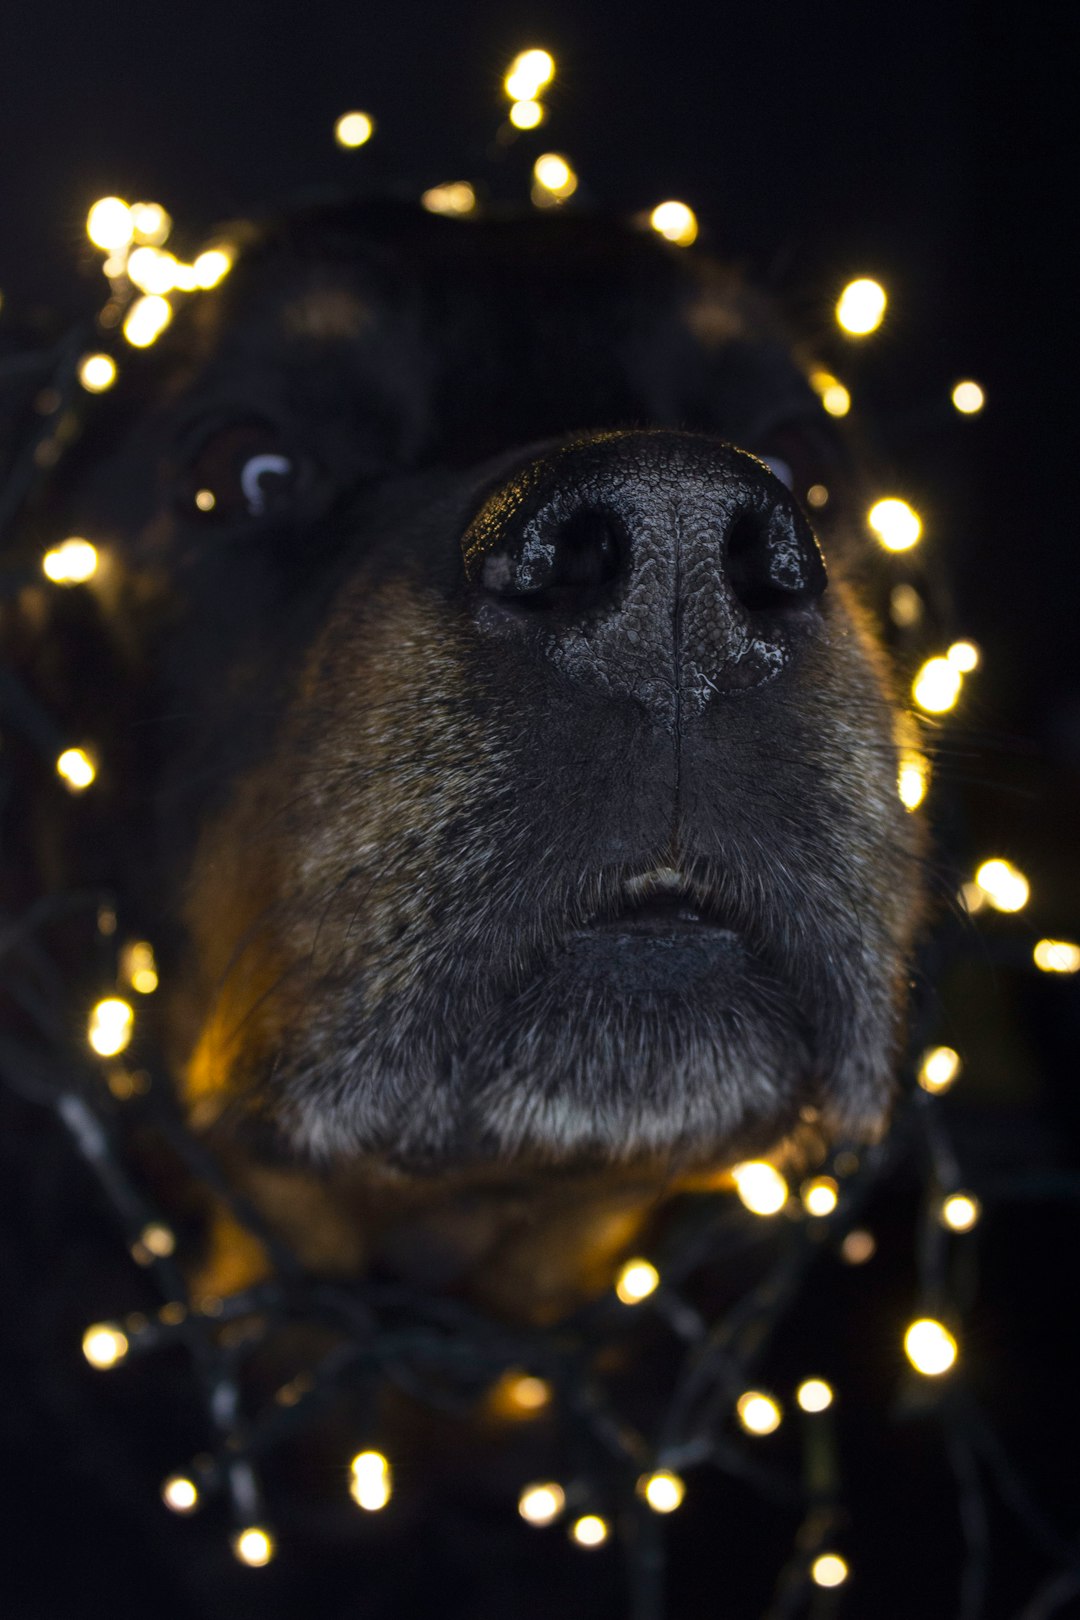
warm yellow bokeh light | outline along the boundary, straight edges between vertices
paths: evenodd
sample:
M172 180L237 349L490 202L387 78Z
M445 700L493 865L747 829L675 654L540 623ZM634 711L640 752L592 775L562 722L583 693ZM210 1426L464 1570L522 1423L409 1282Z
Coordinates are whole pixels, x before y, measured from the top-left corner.
M421 195L421 204L429 212L451 216L465 216L475 211L477 204L476 194L473 186L468 181L449 182L429 189Z
M161 1493L164 1503L171 1511L181 1514L192 1512L198 1504L199 1497L197 1488L192 1480L184 1476L175 1475L170 1477L163 1482Z
M1033 950L1033 959L1037 967L1043 972L1063 974L1072 974L1080 972L1080 946L1074 942L1046 938L1038 941Z
M869 510L866 520L882 545L887 551L898 552L912 548L922 536L923 526L919 515L909 503L897 497L888 497L876 501Z
M275 1544L271 1535L265 1530L256 1526L251 1526L239 1532L233 1540L233 1550L238 1560L250 1567L265 1567L272 1559L275 1552Z
M167 1258L176 1251L176 1237L171 1227L162 1222L150 1222L140 1231L139 1240L145 1249L152 1255L158 1258Z
M168 239L172 226L172 220L164 208L159 204L152 202L141 202L131 205L130 213L134 238L137 242L153 246L160 246Z
M924 1376L933 1377L942 1375L954 1365L958 1354L957 1341L944 1325L935 1319L925 1318L913 1322L908 1328L904 1337L904 1349L913 1367Z
M834 1553L826 1553L818 1556L811 1565L811 1577L815 1584L824 1588L834 1588L844 1583L849 1573L848 1566L843 1558Z
M350 111L340 117L337 121L334 128L335 139L340 146L349 149L355 149L365 144L374 133L374 121L367 113L360 111Z
M504 90L509 99L514 102L534 100L541 89L552 81L555 73L555 62L550 53L541 49L531 49L517 55L504 79Z
M86 225L87 236L94 245L106 252L117 252L127 247L131 241L134 233L134 224L129 204L117 197L105 197L95 202L89 210Z
M132 303L125 317L122 329L125 339L135 347L149 347L168 325L172 317L172 307L164 296L149 294L139 298Z
M946 655L949 662L963 674L968 674L973 672L980 666L981 656L979 649L971 641L963 640L952 644L949 648Z
M106 391L115 382L117 374L116 364L109 355L102 353L93 353L83 357L78 366L78 375L81 386L91 393L100 393Z
M80 537L72 537L65 540L58 546L47 551L42 559L42 569L47 578L53 583L67 585L85 582L93 576L97 569L99 560L97 550L91 543Z
M591 1514L582 1516L575 1521L571 1529L572 1538L581 1546L590 1548L598 1546L607 1540L609 1532L606 1521L597 1515Z
M959 698L963 679L961 672L947 658L938 656L928 659L919 670L912 685L912 695L918 706L928 713L935 714L945 713L954 708Z
M100 1056L109 1057L117 1055L130 1044L133 1029L134 1013L129 1003L117 997L108 997L97 1003L91 1012L88 1024L87 1039L93 1050Z
M565 1494L561 1486L553 1482L540 1482L525 1487L520 1494L518 1508L520 1514L528 1523L538 1526L550 1524L561 1514L565 1505Z
M178 262L174 255L151 246L139 246L129 256L126 267L127 277L143 293L161 296L173 290L177 283Z
M122 973L135 991L142 995L152 994L158 987L159 980L153 948L148 941L136 941L126 946L122 961Z
M367 1512L377 1512L386 1506L392 1496L392 1476L389 1462L383 1453L373 1450L366 1450L354 1456L350 1465L351 1478L350 1493L357 1504Z
M197 256L192 267L195 285L198 289L207 290L217 285L231 269L233 260L229 251L220 247L205 250Z
M686 204L676 200L669 200L656 205L649 217L650 227L668 241L682 247L688 247L696 240L699 231L698 222L693 210Z
M745 1161L733 1168L731 1173L740 1200L749 1211L760 1216L770 1216L779 1212L787 1202L789 1191L786 1180L774 1166L763 1160Z
M67 787L74 792L80 792L92 784L96 777L96 767L91 757L84 749L76 747L64 750L57 759L56 769Z
M556 153L545 153L538 157L533 167L534 180L543 191L560 200L567 198L577 189L578 181L575 173L565 157Z
M818 394L827 413L835 417L844 417L851 410L851 396L846 387L834 376L826 370L819 369L812 372L810 376L811 385Z
M875 331L882 323L887 303L887 296L880 284L869 278L858 278L844 287L836 306L836 319L843 331L854 336L863 336Z
M916 588L905 581L894 586L890 593L890 614L894 623L903 628L910 628L919 623L924 615L924 606L922 598Z
M979 384L971 380L965 380L957 383L953 388L951 398L955 409L962 414L975 414L983 410L986 400L985 392Z
M866 1264L874 1255L877 1245L873 1234L864 1228L857 1228L847 1233L841 1245L841 1256L845 1263L852 1265Z
M111 1368L123 1360L128 1351L129 1343L126 1335L116 1324L100 1323L89 1327L83 1335L82 1350L87 1362L96 1369L103 1370Z
M509 119L514 127L521 130L527 130L537 128L543 121L545 117L545 109L541 103L535 100L528 99L514 102L510 108Z
M669 1470L658 1470L639 1481L639 1488L649 1506L656 1512L663 1514L671 1513L681 1505L685 1495L685 1484L681 1477Z
M522 1412L534 1412L542 1409L549 1404L552 1398L552 1387L547 1380L531 1375L519 1375L510 1382L507 1389L507 1396L510 1403Z
M938 1046L927 1050L922 1057L918 1072L918 1080L921 1087L928 1092L937 1094L946 1091L953 1083L960 1073L962 1065L960 1056L953 1048L946 1046Z
M925 799L929 784L929 769L927 761L920 755L910 752L904 752L901 756L898 768L897 785L898 796L906 809L912 812L918 809Z
M825 1410L832 1405L834 1398L833 1389L822 1379L808 1379L799 1385L796 1394L796 1399L801 1409L807 1413L816 1414Z
M981 1207L978 1199L969 1193L956 1192L948 1196L941 1205L940 1216L943 1225L953 1231L960 1233L970 1231L977 1223L981 1214Z
M823 1217L832 1213L837 1207L839 1192L838 1185L833 1177L822 1175L804 1182L800 1190L800 1196L804 1207L810 1216Z
M1023 873L1009 861L1001 858L994 858L981 863L975 874L975 882L993 908L1005 913L1015 913L1024 908L1030 899L1030 885Z
M627 1305L635 1305L653 1293L659 1285L660 1277L657 1268L645 1259L635 1258L626 1262L620 1269L615 1284L615 1291L621 1302Z
M749 1433L761 1436L770 1434L778 1428L782 1420L782 1412L778 1403L770 1396L764 1392L750 1390L739 1396L736 1407L738 1418L743 1428Z

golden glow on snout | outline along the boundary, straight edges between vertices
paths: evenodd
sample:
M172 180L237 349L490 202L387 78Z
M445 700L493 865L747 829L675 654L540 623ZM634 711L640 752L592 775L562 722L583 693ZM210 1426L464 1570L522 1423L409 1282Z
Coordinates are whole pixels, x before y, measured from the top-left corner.
M1044 972L1062 974L1074 974L1080 971L1080 945L1070 941L1042 939L1035 944L1033 951L1033 959L1037 968Z
M872 278L858 278L844 287L836 306L836 319L842 330L850 336L863 336L872 333L882 324L887 304L887 296L882 286Z
M957 1341L948 1329L939 1321L929 1318L914 1321L908 1328L904 1337L904 1348L911 1365L923 1376L936 1377L948 1372L957 1360L958 1352Z
M57 759L56 770L71 792L81 792L93 783L97 774L94 762L88 753L82 748L75 747L64 750Z
M124 1359L130 1346L127 1336L117 1325L110 1323L97 1323L88 1328L82 1337L82 1351L87 1362L97 1370L106 1370L112 1368Z
M98 552L91 542L79 537L71 537L45 553L42 562L43 572L52 583L70 585L87 581L96 573L99 561Z
M659 1285L660 1277L658 1270L648 1261L640 1258L636 1258L626 1262L620 1270L615 1283L616 1294L622 1303L628 1305L636 1305L653 1293Z
M954 708L959 698L963 680L962 672L945 657L932 657L923 664L916 676L912 686L912 694L916 703L924 712L934 714L946 713Z
M763 1160L746 1161L732 1169L731 1173L739 1197L744 1206L754 1214L765 1217L777 1214L787 1202L789 1191L786 1180L774 1166Z
M669 200L657 205L650 214L650 224L653 230L675 245L687 248L697 239L699 227L696 216L689 206L677 200Z
M542 1526L552 1523L563 1511L565 1504L565 1494L561 1486L554 1482L538 1482L525 1487L520 1494L518 1508L520 1516L533 1526Z
M920 540L923 530L921 518L909 503L899 497L886 497L872 504L866 520L882 545L887 551L898 552L910 549Z
M109 355L102 353L92 353L83 357L79 364L78 375L81 386L88 392L97 394L106 391L116 381L117 369L115 363Z
M1014 913L1024 909L1030 898L1030 885L1023 873L1011 862L1002 858L994 858L981 863L975 874L975 882L993 908L1004 913Z
M952 1048L945 1045L928 1049L923 1055L918 1072L919 1085L928 1092L938 1094L948 1090L961 1072L962 1063L959 1054Z
M374 1450L366 1450L353 1457L350 1467L351 1474L350 1493L356 1503L365 1511L374 1512L382 1510L390 1500L392 1493L392 1476L389 1461L382 1453Z
M746 1432L758 1436L763 1436L776 1432L782 1421L782 1411L778 1403L769 1395L761 1391L749 1390L740 1396L735 1407L739 1421Z
M367 143L374 133L374 121L367 113L354 109L340 116L333 127L336 143L347 149L355 149Z
M666 1514L676 1511L685 1498L685 1484L680 1476L669 1470L658 1470L639 1480L639 1490L650 1508L657 1513Z
M88 1025L87 1038L91 1047L99 1056L112 1057L125 1050L131 1040L134 1018L134 1011L129 1003L117 997L108 997L97 1003L91 1011Z
M952 390L951 398L954 408L960 413L966 415L978 414L983 408L986 402L985 391L976 381L964 380L957 383Z
M119 252L128 246L132 240L135 228L131 209L125 201L117 197L105 197L95 202L89 210L86 223L87 236L95 246L106 252Z

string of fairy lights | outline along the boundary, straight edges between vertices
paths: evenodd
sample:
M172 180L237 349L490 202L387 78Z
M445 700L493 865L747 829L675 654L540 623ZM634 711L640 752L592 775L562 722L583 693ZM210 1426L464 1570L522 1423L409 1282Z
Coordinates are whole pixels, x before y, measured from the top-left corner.
M368 1281L332 1282L303 1273L184 1122L155 1051L152 1006L160 978L152 942L125 934L122 905L93 895L85 902L116 969L84 1012L86 1049L75 1048L20 985L20 951L42 952L52 901L22 919L0 919L8 992L41 1031L37 1042L0 1037L0 1070L16 1092L51 1109L105 1192L133 1258L159 1285L159 1309L87 1326L81 1345L89 1366L106 1372L178 1344L189 1351L212 1439L161 1483L162 1503L175 1515L192 1515L216 1499L226 1504L235 1558L257 1569L288 1548L288 1526L275 1528L262 1483L264 1460L331 1398L357 1384L402 1386L415 1397L437 1373L442 1397L456 1382L458 1411L519 1421L545 1417L552 1427L551 1455L579 1459L569 1471L521 1479L516 1512L537 1532L560 1524L582 1551L621 1541L632 1620L659 1620L664 1613L663 1563L654 1528L684 1504L698 1471L711 1467L754 1488L782 1477L768 1456L769 1437L799 1419L806 1478L782 1481L802 1517L789 1562L779 1572L769 1620L803 1613L814 1595L858 1580L858 1563L842 1510L834 1420L843 1396L811 1361L792 1388L768 1378L768 1351L816 1266L864 1266L876 1252L864 1206L887 1170L916 1150L927 1166L917 1297L908 1322L896 1324L897 1364L929 1387L961 1386L964 1336L950 1276L957 1245L971 1242L984 1210L980 1192L965 1181L939 1099L963 1078L963 1057L953 1046L930 1044L918 1018L906 1089L889 1139L871 1150L842 1143L797 1179L784 1157L754 1159L717 1178L676 1236L624 1258L607 1293L555 1329L506 1327L455 1301ZM160 204L104 197L90 207L86 227L110 288L96 325L100 346L58 351L53 410L38 426L0 497L0 514L9 533L33 478L50 476L87 403L119 382L127 347L148 350L171 322L176 298L213 289L231 270L233 247L215 241L187 261L169 249L173 222ZM181 1259L176 1219L149 1194L133 1138L149 1126L165 1138L191 1175L265 1250L266 1280L222 1298L196 1295ZM1034 1508L999 1449L991 1452L963 1417L971 1397L939 1402L955 1463L969 1557L961 1588L961 1620L976 1620L988 1577L984 1524L987 1481L1037 1519L1057 1579L1078 1569L1075 1545ZM105 741L68 736L11 671L0 671L0 709L76 799L93 790ZM675 1371L646 1434L624 1416L604 1370L611 1345L632 1345L644 1320L670 1334ZM244 1361L299 1317L331 1330L332 1348L253 1413L244 1390ZM694 1280L760 1227L771 1233L770 1263L752 1292L711 1322L693 1304ZM933 724L958 707L982 657L974 643L961 639L914 663L909 674L913 710ZM1008 856L988 851L959 882L964 917L992 911L1019 919L1032 900L1030 880ZM59 536L15 575L14 589L92 589L103 551L91 537ZM544 97L557 68L546 50L519 54L505 77L507 139L532 138L550 119ZM366 1515L387 1510L397 1492L394 1459L371 1432L342 1465L350 1497ZM925 542L923 519L906 497L883 492L866 513L867 534L900 560ZM883 325L889 304L881 283L862 276L841 289L834 314L844 341L863 342ZM532 163L531 205L556 209L573 199L579 180L566 154L544 150ZM1052 977L1080 974L1080 943L1038 935L1018 921L1031 967ZM932 790L928 749L899 750L897 792L909 813L921 812ZM696 240L699 222L687 203L668 198L638 221L684 249ZM419 200L431 212L464 217L483 211L479 184L456 179L426 189ZM915 635L925 623L925 598L901 563L888 600L894 625ZM842 418L854 407L848 387L829 371L815 368L810 378L826 413ZM376 136L375 116L353 109L336 121L335 138L344 149L360 149ZM958 416L975 416L986 404L980 384L963 378L950 395ZM830 492L817 484L807 494L810 507L826 507Z

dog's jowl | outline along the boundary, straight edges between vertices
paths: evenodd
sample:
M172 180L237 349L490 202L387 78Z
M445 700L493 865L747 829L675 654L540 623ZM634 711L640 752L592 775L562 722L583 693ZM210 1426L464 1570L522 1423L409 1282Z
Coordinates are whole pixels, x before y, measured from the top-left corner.
M502 1173L662 1177L771 1148L809 1118L854 1134L875 1131L886 1112L919 886L917 837L896 793L896 710L856 580L861 542L844 504L851 473L830 424L766 308L714 263L619 226L564 218L451 221L388 205L322 210L252 233L222 287L194 301L150 354L136 359L71 462L63 521L100 541L106 561L92 590L125 703L121 753L100 783L116 838L93 855L158 929L168 1048L196 1119L230 1130L263 1161L315 1165L320 1176L410 1182ZM810 484L827 485L830 500L812 529L801 503ZM109 688L104 674L82 700L91 714Z

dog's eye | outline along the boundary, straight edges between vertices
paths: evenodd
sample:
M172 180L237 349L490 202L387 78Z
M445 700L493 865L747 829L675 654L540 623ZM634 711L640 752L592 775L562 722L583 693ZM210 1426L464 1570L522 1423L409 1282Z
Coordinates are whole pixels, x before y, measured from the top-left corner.
M301 461L271 424L251 421L221 427L204 440L188 464L182 480L181 505L189 513L213 521L234 523L287 512L300 487Z

